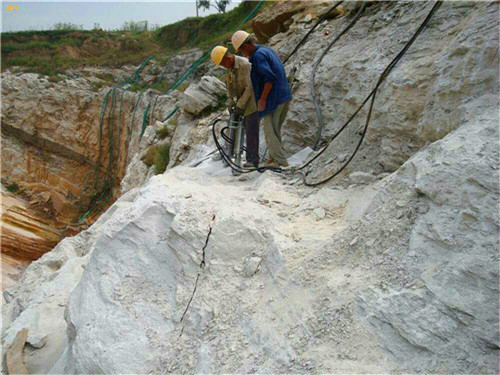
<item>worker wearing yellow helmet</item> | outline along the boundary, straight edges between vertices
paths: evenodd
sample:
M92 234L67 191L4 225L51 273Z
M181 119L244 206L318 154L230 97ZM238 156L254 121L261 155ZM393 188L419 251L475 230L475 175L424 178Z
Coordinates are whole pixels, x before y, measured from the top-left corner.
M243 167L257 167L259 163L259 118L250 76L251 65L247 59L230 53L226 47L220 46L215 46L211 53L211 60L218 66L224 66L227 70L226 79L226 83L229 111L236 111L236 114L244 116L244 120L246 132L246 162Z
M239 30L233 34L231 41L235 50L248 58L251 65L251 80L258 109L258 115L262 120L264 133L269 151L269 158L264 164L265 166L280 167L288 167L288 162L283 147L281 133L282 126L286 118L288 110L289 104L292 98L291 91L282 62L278 55L273 49L256 44L254 39L245 30Z

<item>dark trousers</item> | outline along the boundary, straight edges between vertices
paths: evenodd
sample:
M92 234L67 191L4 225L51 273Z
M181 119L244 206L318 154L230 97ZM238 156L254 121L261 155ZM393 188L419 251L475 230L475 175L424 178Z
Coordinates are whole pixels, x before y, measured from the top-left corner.
M258 164L260 160L259 159L259 120L258 113L257 111L245 117L246 141L246 146L247 150L246 157L247 161L251 163Z

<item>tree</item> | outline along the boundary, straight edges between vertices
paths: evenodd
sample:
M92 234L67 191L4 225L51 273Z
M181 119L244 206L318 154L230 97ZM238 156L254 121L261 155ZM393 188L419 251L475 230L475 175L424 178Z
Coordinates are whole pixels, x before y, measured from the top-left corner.
M74 30L83 30L83 25L77 25L70 22L58 22L53 25L53 30L63 30L67 31Z
M130 20L132 21L126 21L122 26L121 30L123 31L140 32L147 31L148 29L148 22L147 20L143 21L136 21Z
M230 0L212 0L214 1L208 0L197 0L197 9L205 9L207 10L211 7L215 8L219 13L225 13L226 8L227 6L230 2Z

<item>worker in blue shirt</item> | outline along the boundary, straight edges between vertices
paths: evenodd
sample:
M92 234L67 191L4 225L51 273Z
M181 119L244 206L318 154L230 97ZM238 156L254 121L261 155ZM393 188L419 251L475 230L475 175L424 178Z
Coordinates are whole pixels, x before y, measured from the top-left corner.
M236 51L249 58L249 62L252 64L251 73L251 79L257 104L259 116L262 120L266 142L269 149L269 158L263 166L282 167L287 167L288 163L283 148L281 136L281 129L287 114L290 100L292 99L291 92L284 68L283 64L276 52L270 48L264 46L256 45L254 40L247 32L240 30L233 34L232 39L232 43Z

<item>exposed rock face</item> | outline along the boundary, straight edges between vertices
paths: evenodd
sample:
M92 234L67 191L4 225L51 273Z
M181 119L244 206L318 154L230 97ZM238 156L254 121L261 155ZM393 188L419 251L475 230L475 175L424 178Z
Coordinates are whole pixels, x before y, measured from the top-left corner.
M33 332L27 366L31 372L68 373L302 373L496 373L499 365L499 201L498 56L491 51L498 39L498 3L444 3L432 22L381 88L368 140L346 173L357 184L345 188L342 178L315 190L302 186L300 176L255 173L236 179L215 160L192 163L213 149L209 124L218 116L218 112L199 119L182 109L175 117L177 125L168 136L172 145L170 167L163 175L152 177L141 188L133 188L149 177L137 167L123 186L130 189L88 230L66 240L28 268L20 281L4 293L2 348L8 347L23 327ZM398 42L396 53L428 11L426 3L379 3L372 5L356 27L326 57L317 79L326 122L325 134L333 134L362 100L390 58L384 49ZM307 91L311 65L328 41L324 32L334 35L349 22L348 16L321 26L286 69L297 68L293 103L285 126L288 151L310 145L314 137L313 108ZM322 161L313 177L345 161L359 133L360 120L329 153L329 165ZM288 38L280 33L270 41L281 52L289 51L305 31L296 17L289 29L302 30ZM153 126L133 146L142 152L157 141ZM379 163L394 174L383 173ZM163 108L174 106L171 97ZM311 153L303 149L302 159Z
M204 111L211 108L217 108L220 101L225 101L224 98L226 95L226 89L224 84L218 78L210 76L203 76L199 83L191 84L186 90L180 102L180 105L183 110L193 115L198 115Z
M61 232L56 228L58 224L56 221L51 221L30 209L28 203L16 196L7 192L2 189L2 255L16 256L17 249L22 248L24 249L22 260L30 261L38 259L41 255L50 250L61 240L62 236Z
M261 43L265 43L274 35L288 30L288 28L292 22L291 18L311 6L311 3L307 1L292 1L294 2L281 1L269 10L261 13L255 17L252 23L253 30L255 35Z
M103 116L102 131L99 126L100 113L104 96L111 88L105 88L98 92L94 91L94 82L100 80L90 74L102 74L102 71L87 69L69 79L70 71L63 81L55 84L36 74L27 73L23 74L2 73L2 182L6 184L17 184L29 198L30 204L47 211L47 218L38 217L35 221L57 223L58 228L64 224L68 225L86 210L93 196L101 189L104 176L109 167L111 187L111 203L120 193L118 188L131 157L141 149L141 137L144 108L150 103L151 109L145 125L166 115L166 111L173 108L172 97L160 96L153 107L152 103L159 93L150 90L143 95L117 89L116 96L110 95L107 108ZM37 224L12 232L5 228L3 239L3 251L18 258L20 262L35 259L53 248L62 237L58 230L39 229ZM101 212L96 211L86 218L91 222L95 221ZM31 211L26 204L22 210ZM130 74L129 69L125 69L125 74ZM50 239L44 239L49 232ZM115 70L108 74L118 74Z
M167 62L166 67L166 75L165 75L167 82L174 83L176 79L182 75L191 65L195 61L203 55L203 51L198 49L195 49L178 54L174 56ZM189 77L187 82L191 81L193 77Z
M91 83L85 78L69 79L56 85L34 74L12 74L8 72L3 74L2 85L2 162L3 178L7 178L9 182L18 184L21 188L36 197L50 196L57 215L61 220L70 220L75 218L78 213L77 203L84 193L86 178L90 179L99 154L99 113L104 91L97 93L92 91ZM121 152L116 161L116 176L118 180L123 176L127 155L127 132L122 132L122 137L115 140L115 145ZM105 132L101 145L103 156L101 162L105 168L107 162L108 136ZM134 95L126 95L125 112L129 112ZM83 202L88 201L88 197L84 197Z
M470 112L483 109L471 107L471 99L498 93L498 34L495 30L498 18L498 4L473 2L461 3L445 2L425 30L385 81L377 96L375 108L365 144L357 158L363 159L366 171L373 168L394 171L427 142L439 139L476 116ZM432 5L425 3L380 2L368 8L351 31L344 35L324 58L317 71L315 87L325 121L323 139L327 139L343 125L370 92L384 68L403 46L426 16ZM352 16L347 15L321 25L291 59L287 67L289 71L296 69L292 100L287 120L283 127L286 149L293 153L314 141L317 126L315 114L311 99L309 83L313 66L323 49L350 21ZM352 152L359 136L357 132L366 117L367 105L347 131L332 144L332 152ZM268 43L285 57L308 30L300 25L287 33L274 36ZM328 152L325 159L333 158L333 154Z
M198 169L178 167L150 180L140 191L133 191L117 202L99 232L90 233L92 254L81 281L70 297L67 313L69 347L54 368L53 373L161 371L186 372L296 372L305 368L321 372L385 372L404 371L488 373L498 367L498 267L498 216L494 202L499 201L498 172L490 173L499 161L497 143L498 129L491 112L482 119L461 128L411 158L398 172L369 187L344 189L323 188L315 193L283 183L281 178L266 174L241 182L228 177L210 177Z
M212 372L219 370L226 372L273 371L297 370L320 343L304 345L310 335L302 322L314 318L310 303L297 303L297 297L310 295L290 272L303 263L298 259L292 260L299 247L314 243L319 246L328 242L334 220L330 217L318 223L312 213L313 208L320 206L343 215L359 218L369 204L359 199L348 203L343 195L331 190L306 200L295 218L280 214L299 207L302 201L295 191L284 188L276 177L267 174L243 184L252 199L241 200L241 183L229 177L223 179L211 177L197 169L178 167L152 179L139 193L129 209L113 215L107 223L116 227L116 236L99 236L85 275L104 272L113 277L99 276L98 286L86 275L71 297L67 313L70 347L52 372L135 372L139 371ZM104 352L92 344L94 333L110 330L97 341L108 349ZM310 239L307 234L312 226L324 232ZM356 193L369 199L374 193L369 189ZM256 308L254 299L258 296L264 296ZM343 204L333 203L331 193ZM134 342L133 349L123 342ZM367 332L360 326L359 336ZM309 257L308 252L301 252L301 256ZM133 262L134 270L128 268Z
M413 371L428 371L429 367L441 371L475 373L494 373L499 365L497 351L500 346L499 327L499 272L498 268L499 228L498 203L500 196L498 181L499 150L493 139L499 139L498 126L494 124L497 111L492 106L488 112L409 160L392 179L401 179L418 194L417 216L409 238L408 252L400 258L410 274L419 276L408 289L391 286L386 289L372 288L359 294L357 303L361 313L379 338L384 349Z
M2 223L1 239L2 247L2 273L1 288L2 290L12 285L14 281L18 279L21 271L26 267L29 262L37 259L45 253L53 249L56 244L61 240L63 235L62 231L56 228L61 224L56 221L48 219L39 213L35 212L26 201L6 191L2 188L1 195L2 211L2 215L1 219Z
M98 220L91 228L73 237L66 238L59 243L56 248L28 266L18 283L4 292L4 307L2 311L2 355L14 339L16 334L21 329L26 327L29 331L28 341L36 345L26 346L25 353L26 365L30 373L47 373L62 354L67 345L66 324L64 317L64 311L70 293L78 283L88 261L89 256L98 233L108 231L106 224L109 215L116 209L126 208L127 197L133 196L134 190L121 197L121 202L116 204L104 214ZM45 338L45 344L38 349L36 344Z

